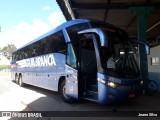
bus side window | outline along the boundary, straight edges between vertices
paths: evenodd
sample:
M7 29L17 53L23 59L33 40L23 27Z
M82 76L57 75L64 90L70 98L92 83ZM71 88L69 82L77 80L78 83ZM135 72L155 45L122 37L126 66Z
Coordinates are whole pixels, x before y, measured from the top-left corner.
M52 38L48 41L50 41L50 51L53 52L57 53L66 54L66 43L64 38L63 33L64 32L60 31L52 35Z
M77 49L78 44L79 46L79 40L78 42L79 36L77 33L79 31L84 30L89 28L89 24L87 23L81 23L79 24L78 24L71 26L67 28L66 29L72 43L73 43L73 47L76 53Z
M65 54L66 54L66 43L64 38L63 33L61 30L57 35L58 35L58 39L57 43L58 49L58 53Z
M12 55L12 61L15 61L16 59L16 55L15 51Z
M69 42L67 49L67 64L74 68L76 68L76 59L75 55L72 44L70 43Z

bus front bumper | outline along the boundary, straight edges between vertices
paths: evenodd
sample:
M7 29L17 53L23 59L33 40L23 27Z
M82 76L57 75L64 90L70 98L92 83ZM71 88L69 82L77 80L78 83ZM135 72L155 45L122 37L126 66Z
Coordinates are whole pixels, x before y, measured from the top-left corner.
M143 90L144 90L142 85L125 86L128 87L128 88L122 88L121 85L118 89L118 87L116 88L112 88L108 86L101 83L98 83L98 90L99 96L98 94L99 103L102 104L109 104L122 102L132 99L136 98L142 95L143 94ZM129 89L129 87L130 87L132 88Z

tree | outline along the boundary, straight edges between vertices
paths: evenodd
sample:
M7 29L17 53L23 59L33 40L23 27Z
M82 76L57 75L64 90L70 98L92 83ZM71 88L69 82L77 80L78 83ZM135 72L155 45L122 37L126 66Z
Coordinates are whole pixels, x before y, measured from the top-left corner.
M1 49L0 50L1 53L9 59L11 58L12 54L12 52L16 50L17 49L15 45L13 44L8 44L8 45L4 47Z

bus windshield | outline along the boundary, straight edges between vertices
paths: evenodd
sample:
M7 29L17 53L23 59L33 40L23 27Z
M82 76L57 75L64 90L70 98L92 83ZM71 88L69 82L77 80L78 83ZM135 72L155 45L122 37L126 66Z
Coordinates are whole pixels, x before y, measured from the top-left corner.
M124 78L132 78L140 76L140 72L134 57L135 57L135 48L134 48L132 43L131 43L129 38L127 34L123 31L119 29L118 30L112 29L107 28L106 26L97 26L95 27L99 27L105 30L108 38L108 45L109 46L105 47L99 45L100 54L101 58L101 63L102 67L107 74L117 77Z

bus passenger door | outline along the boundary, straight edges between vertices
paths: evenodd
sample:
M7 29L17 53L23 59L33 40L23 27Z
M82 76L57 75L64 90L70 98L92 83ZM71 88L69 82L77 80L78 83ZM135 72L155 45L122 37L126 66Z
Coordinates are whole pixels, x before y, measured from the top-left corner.
M65 66L66 78L66 87L65 94L70 97L76 99L78 99L78 77L77 79L78 74L76 61L77 61L76 59L75 52L73 48L72 43L68 43L67 45L67 49L66 62Z

